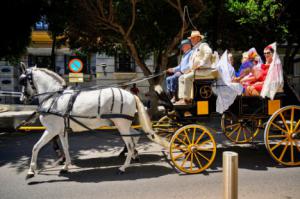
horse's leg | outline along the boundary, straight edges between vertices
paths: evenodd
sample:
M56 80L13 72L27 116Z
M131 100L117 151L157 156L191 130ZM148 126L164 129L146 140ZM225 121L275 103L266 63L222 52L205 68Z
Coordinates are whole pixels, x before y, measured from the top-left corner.
M52 145L53 149L57 155L58 159L58 162L61 166L65 161L65 156L63 150L63 148L62 150L58 143L59 136L58 135L56 136L52 139Z
M132 136L133 141L135 145L136 146L140 137L141 136L138 136L136 135L140 134L140 132L132 128L130 129L131 131L134 135L135 136ZM127 146L126 148L126 144L123 148L123 149L119 155L119 157L125 157L125 155L128 151ZM132 159L135 160L139 160L138 156L138 152L135 148Z
M34 146L32 152L32 156L30 166L27 174L26 179L34 177L35 172L37 163L37 157L40 149L52 139L56 134L55 134L51 131L45 130L42 136L39 140Z
M65 156L65 163L61 171L59 172L62 173L66 173L68 171L68 167L71 163L71 161L69 151L68 135L67 131L66 133L63 132L59 134L60 141L61 141Z
M119 131L122 137L123 141L124 141L128 151L127 156L124 163L119 169L118 174L120 174L124 173L126 168L130 165L131 158L133 157L135 146L135 144L131 136L122 136L123 135L130 135L131 133L130 131L131 121L129 121L125 119L112 119L113 122Z
M132 128L130 129L131 131L134 135L132 138L132 139L134 143L134 151L132 159L136 161L139 161L138 150L137 152L136 147L138 143L140 136L139 137L140 132Z

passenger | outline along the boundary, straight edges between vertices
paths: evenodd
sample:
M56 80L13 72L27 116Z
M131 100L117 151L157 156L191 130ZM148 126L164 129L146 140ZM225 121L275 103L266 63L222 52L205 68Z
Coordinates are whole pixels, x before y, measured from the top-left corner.
M229 67L228 66L229 70L228 72L231 74L229 74L231 78L231 79L235 78L234 63L234 61L232 53L228 53L227 56L228 63L233 67Z
M191 43L189 39L184 39L186 40L182 40L180 45L179 46L183 53L180 64L177 66L173 68L170 68L166 71L169 73L174 74L166 78L167 85L167 89L172 98L171 101L173 103L175 102L177 98L176 93L178 89L178 78L183 74L189 71L190 67L189 62L190 55L192 54L191 45Z
M228 53L228 56L227 54L229 64L231 64L231 66L234 66L234 61L232 53Z
M233 82L240 82L240 80L249 74L252 68L260 62L260 57L255 49L256 48L252 48L246 52L243 53L242 63L240 66L239 70L235 74L235 76L237 77L233 78Z
M272 62L274 50L272 47L273 46L267 46L264 50L264 55L266 59L266 63L259 66L253 68L253 72L252 70L253 75L247 79L246 79L240 82L243 83L243 81L248 81L249 83L250 84L245 87L245 95L248 96L259 96L261 91L269 69L270 65Z
M193 47L193 51L191 56L190 57L190 63L192 67L192 69L187 73L179 77L179 85L178 96L180 100L174 104L177 105L185 105L191 103L193 94L192 91L193 86L193 82L195 75L197 78L197 73L202 73L202 71L198 71L197 69L204 68L210 68L212 64L211 62L212 52L212 51L208 44L204 42L200 42L203 40L204 36L199 33L201 32L197 31L192 31L190 36L189 39L191 40ZM203 73L202 76L204 75Z

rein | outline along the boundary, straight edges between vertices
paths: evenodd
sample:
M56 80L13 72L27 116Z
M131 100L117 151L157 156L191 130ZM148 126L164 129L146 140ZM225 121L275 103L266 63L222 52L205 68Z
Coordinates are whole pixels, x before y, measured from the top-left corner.
M166 72L166 70L157 74L146 76L145 76L141 78L132 79L132 80L116 84L110 85L103 85L105 86L98 85L80 89L82 91L86 91L99 89L111 87L121 87L131 85L135 83L143 82L144 81L155 78L156 77L164 75ZM22 92L7 91L1 90L0 91L0 96L13 96L17 97L22 95ZM33 95L32 98L40 97L41 96L46 95L53 94L57 93L62 92L66 89L66 87L62 87L64 88L57 91L47 92Z

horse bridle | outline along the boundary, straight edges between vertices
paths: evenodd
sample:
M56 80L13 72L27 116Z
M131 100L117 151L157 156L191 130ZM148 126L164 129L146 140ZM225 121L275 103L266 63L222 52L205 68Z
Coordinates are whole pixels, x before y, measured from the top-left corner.
M26 69L24 73L20 76L19 81L20 85L24 86L23 87L22 89L22 93L27 99L31 99L33 95L36 94L37 92L37 90L34 84L33 79L32 69L30 68L31 69ZM31 95L28 93L27 88L28 82L30 86L34 93L34 94L33 94Z

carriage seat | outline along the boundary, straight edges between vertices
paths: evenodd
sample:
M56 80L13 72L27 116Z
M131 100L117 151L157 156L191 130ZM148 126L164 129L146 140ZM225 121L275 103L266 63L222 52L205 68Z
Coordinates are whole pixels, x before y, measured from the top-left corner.
M219 73L217 69L213 68L200 68L195 71L195 80L214 80L218 79Z

